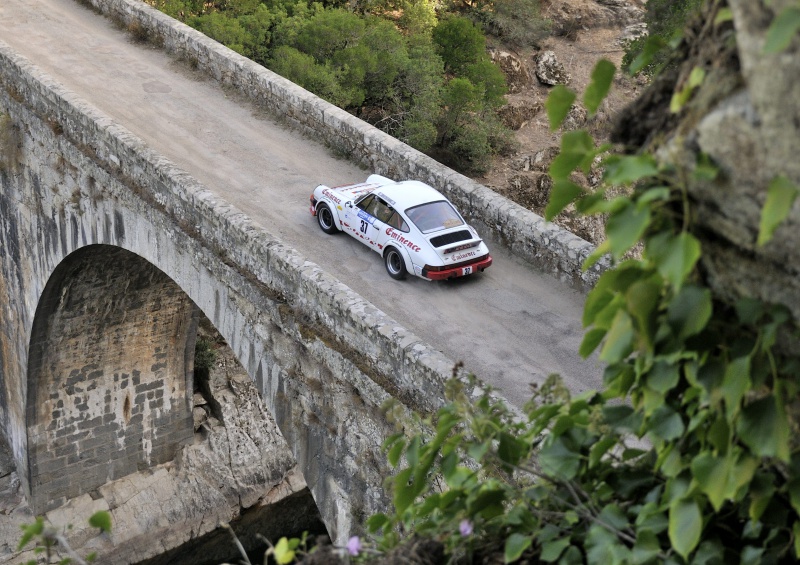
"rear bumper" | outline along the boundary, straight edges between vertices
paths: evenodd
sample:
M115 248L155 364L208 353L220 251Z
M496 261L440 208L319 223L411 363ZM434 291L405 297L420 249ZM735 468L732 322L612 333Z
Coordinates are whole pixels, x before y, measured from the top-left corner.
M491 266L493 261L491 256L487 255L484 259L472 263L464 264L445 270L433 271L425 269L422 270L422 276L432 280L443 280L465 276L482 271Z
M312 216L316 216L316 207L317 201L314 196L313 193L310 197L310 212Z

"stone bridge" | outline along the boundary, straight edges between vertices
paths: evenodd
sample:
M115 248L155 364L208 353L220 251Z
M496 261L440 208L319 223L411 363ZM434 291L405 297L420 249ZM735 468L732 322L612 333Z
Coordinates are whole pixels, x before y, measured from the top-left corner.
M27 498L37 514L110 481L170 460L178 447L192 437L191 396L197 319L203 313L221 333L260 391L302 470L333 539L342 541L360 519L388 505L382 482L389 471L379 445L394 429L380 410L385 401L394 397L404 409L429 414L439 406L453 364L345 286L270 235L104 115L72 95L0 41L0 424L10 443ZM90 0L97 10L145 32L154 44L192 63L213 77L375 171L425 180L449 195L484 232L492 232L518 254L579 287L591 283L596 273L580 273L579 263L591 250L589 245L276 76L135 0Z

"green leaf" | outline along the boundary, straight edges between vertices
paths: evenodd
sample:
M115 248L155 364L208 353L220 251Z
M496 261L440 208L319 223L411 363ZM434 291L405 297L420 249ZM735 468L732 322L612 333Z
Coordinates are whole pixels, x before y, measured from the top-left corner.
M592 72L591 81L584 93L583 103L591 116L597 111L599 106L608 94L616 69L615 65L611 62L605 59L601 59L595 66Z
M518 533L514 533L506 539L504 554L506 563L511 563L519 559L525 551L531 545L532 541L531 537Z
M742 441L757 455L764 457L776 457L788 463L790 457L789 446L789 426L783 407L779 405L775 396L770 395L749 404L743 408L740 417L737 422L737 431Z
M601 287L599 282L588 294L584 305L584 309L582 319L583 326L586 327L594 323L597 315L613 300L614 294L607 288Z
M731 361L726 368L722 391L727 413L730 419L739 412L740 405L745 394L751 387L752 383L750 377L750 356L743 356Z
M579 348L579 354L584 358L586 358L593 353L607 333L607 330L600 328L594 328L586 333Z
M290 547L288 539L286 537L282 537L275 546L274 551L274 556L275 562L279 565L286 565L294 561L295 553Z
M93 527L99 528L103 532L107 533L111 532L112 525L111 518L111 514L106 511L98 511L89 518L88 523Z
M598 261L605 255L609 252L610 248L610 244L608 240L605 240L591 253L583 263L581 267L584 271L590 269Z
M421 441L419 437L415 435L410 442L406 451L406 457L409 467L415 467L419 464L420 450L420 445Z
M589 467L591 468L596 466L601 461L603 456L614 446L617 445L617 439L612 436L607 436L602 438L593 445L590 451L589 460Z
M702 83L705 77L705 70L699 67L694 67L691 72L687 83L681 91L675 93L672 98L670 104L670 111L673 113L679 113L689 99L691 95Z
M634 75L650 64L654 56L668 44L659 35L652 35L648 37L642 50L630 65L629 68L629 74Z
M637 324L640 337L644 339L646 345L651 351L654 343L657 309L662 287L652 276L649 280L636 281L628 290L625 295L627 307Z
M412 468L407 468L399 472L394 479L394 503L398 513L403 512L413 502L417 495L416 490L411 486L408 483L411 478L413 470Z
M729 7L724 7L719 10L714 21L715 26L725 22L733 20L733 13Z
M794 539L794 550L796 558L800 559L800 520L794 522L792 530Z
M401 440L394 442L387 455L388 461L393 468L397 466L406 446L405 441Z
M566 548L570 546L570 538L566 537L543 543L540 558L543 562L554 562L559 558Z
M637 537L632 552L633 563L640 564L651 562L659 555L661 549L660 544L656 535L652 530L645 529L637 531Z
M509 464L513 466L519 462L524 453L525 447L524 443L519 440L514 436L504 431L500 433L500 441L499 441L497 454L501 461Z
M554 179L567 179L572 172L579 166L585 167L588 161L589 166L595 155L596 150L593 138L584 130L578 130L565 133L562 137L561 142L561 148L559 154L555 157L548 170L550 176Z
M674 388L678 383L680 374L678 365L661 361L655 363L647 376L646 383L648 388L660 393L665 394Z
M669 234L661 234L650 239L646 246L646 254L655 262L658 272L677 289L680 289L683 283L692 271L701 254L700 244L696 238L689 233L683 232L676 236Z
M788 215L794 202L800 191L789 179L781 175L772 180L767 190L767 196L765 204L761 214L759 233L757 241L757 246L763 246L771 240L775 231L780 224Z
M623 310L618 310L613 321L607 336L605 344L600 354L600 359L608 363L615 363L627 357L632 351L634 332L632 320L628 313Z
M730 492L729 485L730 475L733 469L732 460L728 457L717 457L709 452L701 452L692 462L691 467L693 475L701 489L708 498L715 510L719 511L725 500L732 497L736 492Z
M44 529L44 521L42 517L37 517L33 524L26 524L22 525L23 534L17 547L18 551L22 550L35 536L41 535Z
M658 168L655 160L653 156L648 154L628 156L614 156L605 161L605 168L604 179L608 184L615 185L626 185L637 181L647 177L652 177L658 174Z
M557 85L553 89L545 102L545 106L551 130L554 131L560 127L569 112L576 98L576 94L572 91L562 85Z
M685 427L680 415L666 405L662 405L655 411L650 419L648 435L666 441L674 440L678 438L683 434Z
M764 53L773 54L784 51L789 45L794 37L800 29L800 7L796 6L787 6L773 21L768 30L764 48Z
M668 535L672 546L685 560L699 543L703 525L701 511L695 499L679 499L673 501L670 506Z
M571 479L576 475L580 465L580 454L567 447L562 437L557 437L552 440L543 447L539 453L539 462L542 468L547 474L564 479Z
M611 248L612 253L617 260L634 245L639 241L650 223L651 218L650 209L647 207L640 208L632 203L621 211L610 216L607 222L606 231Z
M679 339L683 340L699 333L705 328L711 318L712 310L711 294L709 289L692 285L683 287L673 299L668 308L667 315L668 322Z
M385 514L380 513L372 515L366 522L368 532L373 533L377 533L390 523L390 519Z
M576 184L568 180L563 179L559 179L554 181L548 204L545 210L545 219L550 221L556 216L565 208L583 193L583 189Z
M749 514L750 519L755 522L759 521L772 500L775 493L774 478L770 473L758 473L754 479L749 490L750 501Z

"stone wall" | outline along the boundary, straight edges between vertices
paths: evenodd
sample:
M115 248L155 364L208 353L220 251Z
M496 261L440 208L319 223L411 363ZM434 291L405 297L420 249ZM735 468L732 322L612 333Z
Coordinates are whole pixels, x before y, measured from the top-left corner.
M199 32L157 11L140 0L86 0L101 12L118 21L141 36L146 35L154 43L225 85L234 88L275 115L290 121L369 170L398 180L409 179L421 180L443 192L479 231L508 246L512 251L560 279L584 290L591 287L606 264L603 260L586 273L580 266L594 248L591 244L434 160L357 118L315 96L298 86L212 40Z

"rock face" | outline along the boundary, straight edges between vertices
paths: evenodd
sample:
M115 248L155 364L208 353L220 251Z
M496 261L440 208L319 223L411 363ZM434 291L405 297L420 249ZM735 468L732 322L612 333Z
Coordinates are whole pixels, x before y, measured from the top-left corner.
M173 563L219 563L237 554L228 531L213 534L219 523L231 523L244 547L259 547L255 532L273 540L285 535L300 534L305 530L324 534L324 528L310 494L288 448L253 384L227 347L216 337L217 358L209 380L210 400L197 393L195 409L204 413L193 443L184 447L173 462L106 484L93 493L80 496L46 515L47 521L57 528L74 525L67 537L70 544L81 556L93 550L99 553L99 563L137 563L146 559L150 565ZM33 558L31 552L15 553L21 525L34 519L21 494L16 474L11 472L0 481L0 563L17 564ZM99 509L111 512L113 525L111 534L97 537L96 530L86 527L86 519ZM175 548L198 540L191 548ZM206 412L209 405L218 406L217 410Z
M800 137L800 35L795 34L788 48L776 54L763 51L768 30L777 15L793 2L784 0L767 3L744 0L728 0L733 20L714 23L721 3L712 3L684 36L691 39L680 47L682 66L660 78L626 113L616 128L615 139L633 148L646 147L684 169L677 175L687 179L693 214L693 231L701 237L703 252L701 268L705 278L719 296L731 301L748 295L773 303L782 303L790 309L796 321L800 319L800 203L796 202L768 245L756 245L761 213L771 181L780 176L800 187ZM696 65L707 71L704 81L678 115L669 112L671 95L682 90ZM702 152L720 171L714 180L693 179L691 170Z
M554 51L543 51L536 58L535 74L541 83L552 86L557 85L568 85L571 79L570 75L566 71L563 65L557 59Z
M641 21L644 13L644 2L639 0L551 0L542 14L552 21L553 30L557 35L573 36L581 30L591 28L612 28L621 27Z
M524 126L541 111L542 105L537 102L533 103L529 102L523 102L519 103L512 103L502 107L498 112L498 114L505 125L512 130L519 130Z
M520 91L529 86L531 79L529 72L522 60L518 57L506 51L493 51L490 52L491 59L498 65L505 76L509 93L515 93Z

